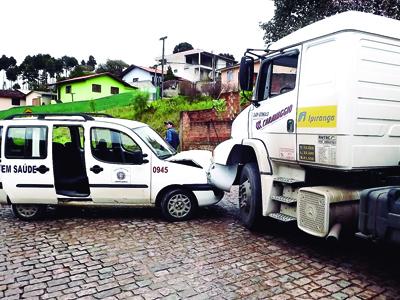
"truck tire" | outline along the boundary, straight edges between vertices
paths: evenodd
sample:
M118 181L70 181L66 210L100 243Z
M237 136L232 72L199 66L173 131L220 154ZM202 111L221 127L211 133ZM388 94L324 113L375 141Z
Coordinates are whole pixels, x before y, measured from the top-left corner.
M240 217L241 221L245 227L251 230L257 229L262 219L262 213L261 190L261 182L260 175L257 163L248 163L243 167L240 178L239 195L239 201Z
M25 204L12 204L12 209L15 216L20 219L26 221L34 220L39 219L43 217L46 209L45 205Z
M177 188L169 191L164 195L161 201L161 210L164 217L168 220L173 222L178 221L184 221L190 219L193 215L197 207L197 204L192 193L190 193L183 189Z

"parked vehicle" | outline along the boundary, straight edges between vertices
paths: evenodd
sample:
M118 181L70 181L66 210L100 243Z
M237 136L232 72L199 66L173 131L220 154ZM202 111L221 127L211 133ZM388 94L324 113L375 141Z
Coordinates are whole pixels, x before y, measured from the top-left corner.
M162 213L168 220L175 221L186 220L192 217L197 207L215 204L222 198L223 192L208 184L206 171L209 167L211 155L210 151L192 151L177 153L154 131L146 124L134 121L105 117L96 117L86 114L30 114L11 116L0 122L1 142L1 178L0 203L11 204L14 214L21 219L28 220L44 216L47 205L110 206L156 206L161 208Z
M341 228L356 229L358 219L360 194L363 189L399 184L400 142L400 21L360 12L346 12L325 19L303 28L270 45L260 56L255 49L247 50L241 61L239 79L242 90L253 91L254 59L262 60L258 74L251 105L239 114L232 124L232 138L218 145L214 151L214 163L210 171L211 181L221 189L229 190L233 184L239 185L239 202L241 219L246 228L254 228L262 217L269 217L285 222L297 222L298 228L314 236L338 238ZM369 216L377 212L372 205L368 212ZM398 219L400 213L392 210Z

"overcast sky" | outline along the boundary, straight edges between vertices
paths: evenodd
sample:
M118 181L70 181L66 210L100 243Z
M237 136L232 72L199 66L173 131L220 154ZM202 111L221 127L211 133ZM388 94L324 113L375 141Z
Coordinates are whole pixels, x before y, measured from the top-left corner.
M92 54L100 64L108 59L123 59L126 63L144 66L153 66L155 57L161 56L162 44L160 37L167 36L165 54L171 54L175 45L181 42L189 42L193 47L216 53L232 53L238 61L246 48L264 47L263 30L259 27L259 23L268 21L274 14L273 0L203 0L199 1L183 0L155 0L149 1L133 0L1 0L1 30L0 55L14 56L20 64L26 55L43 54L47 53L57 58L67 55L76 57L79 62Z

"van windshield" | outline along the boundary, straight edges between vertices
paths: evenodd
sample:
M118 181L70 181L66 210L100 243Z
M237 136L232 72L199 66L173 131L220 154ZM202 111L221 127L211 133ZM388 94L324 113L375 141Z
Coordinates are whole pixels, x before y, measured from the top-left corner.
M133 130L144 142L156 155L157 157L161 159L165 159L172 156L176 154L176 152L172 146L171 146L165 141L153 130L149 127L145 126L146 127L141 127L133 129Z

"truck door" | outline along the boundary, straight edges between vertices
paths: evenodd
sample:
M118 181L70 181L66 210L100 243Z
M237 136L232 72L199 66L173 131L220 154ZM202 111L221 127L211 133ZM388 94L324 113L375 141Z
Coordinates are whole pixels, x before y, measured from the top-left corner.
M10 199L12 203L57 204L57 198L54 186L53 168L51 152L48 145L49 137L49 127L44 125L11 125L3 129L4 143L4 157L2 157L1 171L2 175L3 187Z
M89 131L90 135L86 140L86 149L91 149L86 154L86 165L92 201L98 203L150 204L150 172L151 168L149 158L143 159L143 143L135 139L134 133L124 127L110 125L111 127L100 127L92 126Z
M263 140L266 144L271 158L287 160L296 160L296 117L298 89L300 48L294 48L281 54L272 56L261 63L255 97L257 100L257 105L252 106L249 119L250 137L257 138Z

